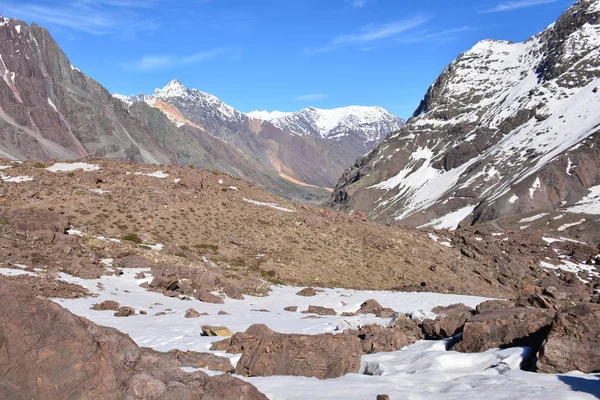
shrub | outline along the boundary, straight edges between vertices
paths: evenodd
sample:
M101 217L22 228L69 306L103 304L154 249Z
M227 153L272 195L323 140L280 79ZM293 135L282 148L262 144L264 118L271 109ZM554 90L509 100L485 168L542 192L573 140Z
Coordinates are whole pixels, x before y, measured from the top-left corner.
M121 237L121 240L125 241L129 241L133 242L137 244L141 244L142 242L141 238L136 234L134 233L130 233Z

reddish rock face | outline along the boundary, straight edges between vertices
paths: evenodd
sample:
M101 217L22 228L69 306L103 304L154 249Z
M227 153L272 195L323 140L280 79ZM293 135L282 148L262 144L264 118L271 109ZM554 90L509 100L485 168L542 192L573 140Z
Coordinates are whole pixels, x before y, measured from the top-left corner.
M554 373L566 373L574 370L578 370L587 373L592 373L600 371L600 304L582 304L558 313L552 324L548 337L543 344L538 354L537 368L539 372Z
M230 398L250 400L264 400L267 398L251 385L228 375L212 378L201 372L189 374L170 364L157 355L139 348L128 336L114 329L101 327L85 319L76 316L57 304L37 297L21 285L0 279L0 377L0 391L3 397L13 399L46 399L67 398L90 399L118 399L123 398L142 399L155 398L168 394L169 398L188 398L209 399Z

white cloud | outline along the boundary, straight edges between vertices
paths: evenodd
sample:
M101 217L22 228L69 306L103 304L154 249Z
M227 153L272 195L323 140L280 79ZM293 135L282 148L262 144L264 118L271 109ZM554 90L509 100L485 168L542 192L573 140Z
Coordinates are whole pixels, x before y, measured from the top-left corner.
M189 65L212 59L223 53L224 49L215 49L210 51L202 52L184 56L162 55L147 56L140 59L125 63L122 64L122 68L126 71L147 71L170 68L173 67Z
M316 94L311 94L303 95L295 97L295 100L300 101L312 101L321 100L325 99L329 97L327 94L315 93Z
M335 38L329 45L318 48L305 50L307 54L312 54L331 51L344 46L359 45L364 48L365 44L389 38L418 27L430 20L430 18L425 16L417 16L412 18L393 22L386 24L373 24L365 26L358 32L350 34L342 34Z
M492 8L483 11L483 13L505 12L524 8L553 3L554 3L560 0L517 0L513 1L509 1L503 2L499 4Z
M398 38L398 42L407 43L438 42L445 42L449 41L456 40L461 33L477 29L469 26L463 26L461 27L453 28L437 31L427 30L423 30L415 33L411 35Z
M368 3L372 2L374 0L347 0L347 4L348 2L352 7L357 8L361 8L365 6Z
M153 29L158 26L155 20L142 18L137 11L138 8L150 8L157 4L159 0L78 0L72 1L64 0L56 1L51 4L46 4L11 0L13 1L0 1L0 7L3 13L19 19L29 20L44 25L53 25L97 35L114 33L127 34L141 30Z

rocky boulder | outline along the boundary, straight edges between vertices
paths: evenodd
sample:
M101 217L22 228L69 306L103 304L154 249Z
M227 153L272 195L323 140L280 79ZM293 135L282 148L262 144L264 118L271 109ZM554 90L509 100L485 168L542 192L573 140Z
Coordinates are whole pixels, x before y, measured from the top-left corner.
M483 351L493 348L504 348L518 346L525 346L530 347L536 351L545 337L555 315L555 311L526 307L518 307L505 302L492 301L484 303L478 307L478 314L470 318L464 325L462 340L452 349L457 351L470 353Z
M309 297L316 296L317 292L318 291L314 288L310 287L306 288L305 288L297 292L296 295L300 296Z
M356 330L347 330L343 333L357 336L361 341L362 349L365 354L371 354L381 352L390 352L399 350L423 338L421 330L416 322L411 320L398 321L393 327L384 327L380 325L368 325Z
M360 368L360 362L362 351L360 341L355 336L326 334L314 335L284 334L276 333L269 335L264 335L253 345L245 348L235 370L236 374L247 376L262 376L285 375L313 377L320 379L327 379L340 377L348 373L358 373Z
M213 343L211 350L219 350L242 355L235 369L236 374L247 376L261 376L284 375L315 377L321 379L337 378L348 373L355 373L359 371L362 352L361 342L356 335L350 334L335 335L331 334L310 335L290 334L282 334L273 331L263 324L255 324L242 333L237 333L228 339Z
M538 354L537 369L542 372L551 373L566 373L574 370L578 370L587 373L594 373L600 371L600 304L582 304L567 309L557 314L552 324L547 338L542 345Z
M318 306L310 305L307 310L303 311L302 313L308 314L325 315L337 315L336 311L334 310L335 309Z
M461 303L457 303L446 307L436 307L431 311L438 314L435 320L431 319L424 319L422 328L426 339L431 340L438 340L451 337L461 332L466 321L473 316L474 310L471 308Z
M385 308L380 305L376 300L370 299L361 304L360 308L357 312L357 314L374 314L378 317L383 318L389 318L393 317L396 313L393 309L389 308Z
M152 353L140 349L128 336L114 329L101 327L85 319L76 316L54 302L36 297L22 285L0 279L0 377L0 392L4 398L17 399L53 399L57 398L108 399L193 398L206 400L224 398L252 400L263 400L267 398L251 385L228 375L211 378L203 372L187 373Z
M204 325L201 327L203 336L232 336L233 334L230 329L222 326L214 326Z

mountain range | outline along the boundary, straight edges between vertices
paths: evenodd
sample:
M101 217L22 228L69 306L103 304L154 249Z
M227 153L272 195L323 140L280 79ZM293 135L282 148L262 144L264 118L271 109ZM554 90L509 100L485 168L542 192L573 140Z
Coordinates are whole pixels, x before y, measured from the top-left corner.
M314 186L328 188L334 186L344 168L352 164L356 158L370 151L388 134L403 127L406 122L379 107L348 107L330 110L319 110L311 107L296 113L282 113L252 112L245 114L228 105L213 95L187 87L177 80L173 80L161 89L156 89L152 95L143 94L128 96L118 94L114 96L128 104L144 102L162 111L176 126L191 126L231 145L267 168L275 169L280 177L305 187Z
M306 136L299 128L297 133L251 117L227 105L214 96L194 89L188 89L176 80L149 96L114 97L103 87L73 65L45 28L13 19L0 17L0 72L3 78L0 82L0 157L17 160L32 159L74 159L91 156L121 159L140 163L190 165L223 172L250 180L282 196L292 199L315 202L326 198L343 170L358 157L374 148L378 139L403 126L404 121L387 113L388 121L384 128L381 122L360 119L368 113L354 115L350 110L339 129L345 132L345 136L327 137L327 133Z
M491 40L482 41L453 61L430 87L420 105L405 127L389 136L376 148L343 174L330 201L330 205L346 211L365 211L369 217L382 222L453 229L458 226L497 220L508 216L537 211L564 211L600 213L600 207L591 205L600 183L599 154L600 137L600 1L580 0L542 32L521 43ZM588 205L583 208L576 206L581 202Z

